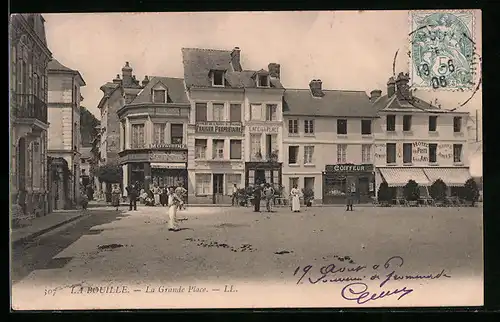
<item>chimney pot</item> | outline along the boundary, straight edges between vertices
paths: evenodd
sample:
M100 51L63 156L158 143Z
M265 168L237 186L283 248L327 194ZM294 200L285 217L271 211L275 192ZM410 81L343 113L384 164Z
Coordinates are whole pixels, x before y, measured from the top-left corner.
M311 94L315 97L322 97L324 96L324 92L322 90L322 81L318 79L313 79L309 84L311 92Z
M280 64L274 63L269 63L268 65L268 69L270 77L280 79Z
M242 71L242 68L240 60L241 52L240 48L238 47L234 47L233 51L231 53L231 64L234 71L238 71L238 72Z
M387 94L389 98L393 96L395 94L396 88L395 81L393 77L390 77L387 83Z
M381 95L382 91L377 89L370 91L370 101L373 102L378 99L378 98L382 96Z
M147 75L146 75L143 81L142 80L142 84L144 87L149 83L149 79Z

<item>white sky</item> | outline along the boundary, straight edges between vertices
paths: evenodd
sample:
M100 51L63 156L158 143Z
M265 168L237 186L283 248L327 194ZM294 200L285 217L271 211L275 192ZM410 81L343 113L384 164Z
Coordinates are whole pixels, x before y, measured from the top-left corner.
M56 59L70 68L79 70L88 85L82 89L85 106L99 118L97 105L102 96L99 87L120 73L125 61L129 61L138 79L142 81L145 75L183 77L181 47L198 47L230 50L236 46L241 47L243 69L266 69L269 62L281 63L281 80L286 88L307 88L310 80L321 79L325 89L365 90L368 94L374 88L386 90L386 82L392 74L392 65L395 52L399 50L395 73L408 71L408 34L410 30L407 11L309 11L302 12L155 13L44 14L48 45ZM471 92L435 92L417 91L415 95L428 101L437 98L443 108L454 108L471 96ZM480 90L471 101L461 109L474 114L476 109L481 111L482 94ZM480 12L476 12L475 33L476 51L481 55L482 48Z

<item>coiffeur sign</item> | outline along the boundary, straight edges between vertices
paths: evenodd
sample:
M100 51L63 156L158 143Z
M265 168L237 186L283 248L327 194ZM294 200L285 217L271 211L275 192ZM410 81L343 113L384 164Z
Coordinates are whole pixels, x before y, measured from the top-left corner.
M197 133L218 134L225 134L238 133L238 134L242 133L242 122L222 122L212 121L210 122L197 122L195 126L195 130Z
M363 164L359 165L349 164L338 164L336 165L326 165L325 170L327 172L372 172L373 170L373 165L371 164Z

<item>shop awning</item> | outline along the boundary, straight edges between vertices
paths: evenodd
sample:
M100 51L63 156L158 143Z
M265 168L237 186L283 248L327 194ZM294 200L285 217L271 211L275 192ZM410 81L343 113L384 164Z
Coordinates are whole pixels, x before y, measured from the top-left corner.
M471 177L470 173L468 168L462 168L425 168L424 171L427 176L432 183L436 181L437 179L441 179L448 186L464 186L466 181Z
M406 185L409 180L415 180L419 185L426 186L430 185L431 183L424 172L421 168L379 168L381 174L390 187L402 187Z
M151 168L162 169L185 169L186 167L185 163L151 163Z

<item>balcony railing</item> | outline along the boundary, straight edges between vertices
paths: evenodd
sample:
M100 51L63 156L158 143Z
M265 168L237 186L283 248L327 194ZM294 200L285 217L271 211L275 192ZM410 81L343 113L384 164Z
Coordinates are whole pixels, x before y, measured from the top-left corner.
M30 118L31 119L36 119L46 124L47 122L47 104L34 95L32 94L13 94L12 98L13 102L13 114L15 118L20 119Z

